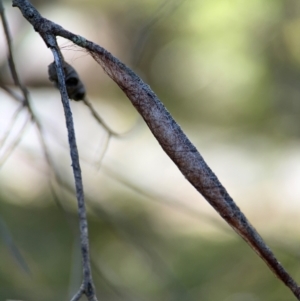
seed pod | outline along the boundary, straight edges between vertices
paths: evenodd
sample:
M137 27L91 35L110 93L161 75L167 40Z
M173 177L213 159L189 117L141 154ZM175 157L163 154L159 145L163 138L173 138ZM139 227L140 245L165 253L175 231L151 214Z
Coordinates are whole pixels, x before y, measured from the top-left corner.
M74 68L69 64L64 61L63 64L65 78L65 82L67 90L68 95L70 99L77 101L83 100L85 96L86 91L84 86L81 80L80 79L78 74ZM53 61L48 67L48 73L50 81L54 82L57 88L59 88L58 81L55 64Z

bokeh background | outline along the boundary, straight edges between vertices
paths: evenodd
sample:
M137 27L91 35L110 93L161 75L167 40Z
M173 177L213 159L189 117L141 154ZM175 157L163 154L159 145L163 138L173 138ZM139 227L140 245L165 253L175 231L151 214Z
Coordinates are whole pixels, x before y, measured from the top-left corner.
M242 210L261 234L286 268L299 283L300 169L300 2L296 0L153 0L43 1L32 1L43 16L103 46L129 66L149 84L182 127ZM89 218L92 265L98 300L198 300L239 301L294 300L293 295L273 275L262 261L221 219L200 195L187 182L160 147L122 92L103 72L100 66L84 51L65 40L59 39L64 57L77 70L86 86L88 98L108 125L115 131L126 134L108 139L107 132L93 118L83 103L71 101L81 161ZM64 118L59 93L48 79L47 67L53 60L41 38L23 18L18 9L11 7L11 1L3 1L13 40L15 62L21 78L29 90L34 111L43 126L44 136L56 170L64 180L64 188L56 183L45 159L34 124L28 126L14 151L7 157L7 153L29 116L25 109L19 114L14 126L9 126L19 104L0 89L0 293L0 300L68 300L80 285L81 274L76 203ZM2 28L0 34L0 81L13 88L6 57L7 48ZM54 185L59 199L55 199L51 191L49 181ZM5 144L1 142L8 130L10 134Z

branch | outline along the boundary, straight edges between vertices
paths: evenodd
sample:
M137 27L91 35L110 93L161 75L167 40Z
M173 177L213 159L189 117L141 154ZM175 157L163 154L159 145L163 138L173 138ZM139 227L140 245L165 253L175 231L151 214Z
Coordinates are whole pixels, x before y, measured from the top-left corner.
M158 98L148 85L146 84L130 69L102 47L78 35L73 34L60 26L42 17L34 7L26 0L13 0L13 6L17 6L21 10L24 17L29 21L44 40L47 46L54 50L56 46L50 43L49 37L58 36L64 37L77 45L86 49L97 62L101 65L104 70L117 84L124 92L141 115L156 138L163 149L179 168L182 173L193 186L197 189L222 217L249 245L266 263L274 273L294 294L299 301L300 299L300 288L293 279L278 261L272 252L255 229L247 219L211 170L195 147L189 140ZM60 59L56 58L58 66ZM63 74L61 74L61 80L63 83ZM58 54L58 49L53 52Z
M55 37L52 35L48 35L47 40L54 57L60 91L66 119L66 124L68 131L68 135L73 172L75 180L76 192L78 204L79 221L80 229L81 250L83 269L83 290L81 289L90 301L94 301L97 300L95 294L91 271L89 251L88 228L84 197L83 187L80 164L75 135L72 113L70 108L68 95L65 83L63 65L63 61L61 57Z
M3 137L0 141L0 150L9 136L10 133L19 115L24 108L29 112L27 120L10 146L0 160L0 168L11 154L20 141L25 132L26 128L30 120L34 123L36 127L39 140L47 162L50 169L53 173L56 181L58 185L62 185L62 181L59 175L56 171L46 144L43 134L42 126L35 114L31 106L30 96L26 87L22 82L16 68L14 57L13 58L12 40L9 29L8 23L7 23L2 0L0 0L0 14L8 48L8 57L9 67L16 87L20 88L22 95L21 97L13 90L8 87L0 80L0 87L5 91L15 100L20 103L21 103L11 119L11 121ZM11 237L7 231L4 224L2 226L0 219L0 224L4 237L10 243L7 243L11 250L13 255L21 266L29 273L29 268L16 247L13 243ZM50 188L57 206L67 215L62 205L62 202L57 194L50 178L49 179ZM66 215L71 231L73 228L67 216ZM82 285L79 292L84 293L84 286ZM54 72L56 72L54 65Z
M46 44L51 50L53 54L59 87L60 92L65 114L70 150L70 152L75 183L78 206L80 233L81 250L83 271L83 282L77 294L71 300L79 300L82 294L86 294L88 301L97 301L94 288L91 271L89 249L88 228L84 197L82 179L78 153L73 122L72 113L70 108L68 94L65 81L64 68L64 62L57 44L55 36L49 32L43 37ZM25 8L29 16L33 17L36 15L40 16L38 12L32 7ZM27 94L24 93L25 98L27 101ZM20 82L16 83L21 86Z
M0 170L6 161L10 156L21 141L23 137L23 136L28 129L31 124L31 117L29 114L26 118L24 123L19 131L16 135L14 139L11 143L7 148L5 152L0 157Z

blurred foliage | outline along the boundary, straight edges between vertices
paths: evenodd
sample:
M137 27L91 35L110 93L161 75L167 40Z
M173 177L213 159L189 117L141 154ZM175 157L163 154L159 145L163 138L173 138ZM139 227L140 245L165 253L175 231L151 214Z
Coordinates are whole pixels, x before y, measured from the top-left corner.
M136 206L130 199L126 199L127 207L131 204L133 210L122 210L120 215L97 205L89 217L90 223L90 234L93 272L99 300L225 300L230 301L293 300L293 296L274 276L252 250L238 237L228 240L181 234L165 229L158 229L152 213L147 206ZM77 215L75 211L68 211L68 219L57 207L53 205L47 195L39 202L49 205L39 206L17 206L9 204L2 198L0 204L1 213L12 232L15 240L30 268L30 274L25 273L14 260L12 255L4 245L0 244L1 265L0 278L0 300L10 299L38 301L67 300L81 279L80 258L78 251L78 241L74 238L77 233ZM297 264L300 256L288 249L277 247L271 244L281 261L292 274L300 276Z
M299 86L300 64L300 2L295 0L255 0L246 2L241 0L163 1L156 0L46 1L33 2L45 10L55 7L71 7L89 18L96 31L98 18L105 18L115 40L115 48L109 50L114 53L121 53L122 59L144 78L179 121L196 132L199 127L204 126L234 129L234 133L260 135L279 140L299 137L300 90ZM95 283L99 300L222 300L226 301L293 300L293 296L271 273L260 259L239 238L227 239L180 233L177 228L171 229L158 228L154 210L125 196L116 194L112 202L122 201L127 206L121 206L117 212L103 207L90 206L90 233ZM30 270L29 275L21 268L2 236L0 242L0 299L41 300L46 301L68 299L81 279L80 258L78 252L76 211L68 208L67 215L52 203L52 197L46 192L31 204L14 206L3 196L0 200L1 215ZM82 75L87 83L92 83L90 94L114 98L118 96L123 103L124 97L114 84L101 81L93 71ZM291 275L299 276L299 255L279 245L271 246ZM50 85L37 78L31 85ZM99 31L105 30L99 26Z
M106 31L114 44L110 50L128 64L146 80L174 115L184 124L193 126L204 124L216 127L234 127L242 133L260 133L279 140L286 138L298 138L300 134L298 123L298 116L300 112L299 98L300 94L299 88L300 46L299 36L300 22L300 6L297 0L256 0L248 2L240 0L209 0L195 1L191 0L105 1L55 1L51 2L39 0L37 5L46 14L56 8L58 12L67 7L71 8L70 14L74 14L77 24L82 23L83 28L89 20L90 38ZM85 81L89 85L91 95L116 95L123 101L122 94L116 86L110 81L101 84L95 73L99 69L86 70ZM40 84L40 77L35 80ZM102 46L101 40L96 41Z
M237 127L243 131L260 132L280 139L287 136L298 138L300 134L298 123L298 116L300 112L299 97L299 82L300 44L299 39L300 9L298 1L274 0L276 1L258 0L247 2L239 0L217 0L187 1L177 1L115 1L89 2L109 18L119 37L126 37L127 41L121 52L127 53L127 63L131 64L150 84L174 115L187 124L205 123L212 126ZM146 32L142 30L159 14L161 18ZM141 40L140 33L146 35ZM133 65L138 60L138 66ZM164 7L161 3L168 3ZM161 5L161 10L156 9ZM85 4L89 10L89 5Z

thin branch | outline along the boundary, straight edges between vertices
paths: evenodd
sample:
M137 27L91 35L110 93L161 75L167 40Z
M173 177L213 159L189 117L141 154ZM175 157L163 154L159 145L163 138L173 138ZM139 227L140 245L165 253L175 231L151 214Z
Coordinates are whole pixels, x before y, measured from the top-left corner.
M15 91L8 87L0 81L0 88L1 88L14 99L18 102L23 103L24 101L24 99L18 95Z
M0 151L3 145L4 145L10 134L12 129L14 126L17 120L19 115L23 108L23 106L22 104L18 106L18 107L11 118L10 121L9 125L8 125L6 130L3 136L0 140Z
M10 251L11 254L18 264L22 269L24 271L29 275L31 275L31 272L28 265L26 261L22 255L19 249L15 243L12 235L10 232L8 227L0 215L0 237L1 235L3 241Z
M108 214L105 209L103 209L99 203L91 199L87 198L86 201L87 206L91 208L93 213L106 222L113 228L114 228L119 235L126 243L130 244L138 249L143 253L152 260L152 265L158 276L162 278L165 276L172 280L173 287L172 292L177 296L184 296L184 300L191 300L192 298L189 294L184 285L181 284L179 280L173 273L166 263L163 260L158 252L152 247L150 243L143 239L143 234L138 231L133 227L131 227L130 223L124 218L126 217L114 214ZM73 194L72 188L70 184L65 182L60 183L64 189L71 194ZM93 264L97 266L98 262Z
M17 71L16 68L13 57L12 44L12 40L9 29L5 14L3 5L2 0L0 2L0 13L6 39L6 40L8 47L8 60L10 69L15 85L19 87L22 91L25 100L28 100L28 92L26 88L22 83L19 76Z
M193 300L192 296L189 294L188 290L185 286L177 277L172 270L152 245L152 244L145 239L144 233L140 232L137 227L131 225L129 221L126 219L124 213L122 216L116 213L112 214L108 214L98 203L92 202L88 202L88 204L93 210L93 212L103 220L110 224L111 227L115 229L119 237L123 238L125 242L130 244L134 247L142 252L147 258L151 260L151 266L158 276L162 279L166 278L172 280L172 286L171 290L174 295L180 300L179 295L184 300L189 301Z
M119 136L123 134L118 134L118 133L110 129L108 125L106 125L106 124L102 118L94 108L90 102L87 98L84 98L83 100L84 104L88 107L92 115L104 128L109 134L109 136Z
M66 87L69 99L77 101L82 101L89 109L92 115L103 128L108 132L110 136L117 136L121 135L111 130L108 126L97 112L89 101L86 96L86 91L85 87L78 74L74 67L69 64L65 61L60 49L58 49L60 56L63 61L63 67ZM59 89L58 80L55 67L54 62L48 66L48 72L50 81L54 82L57 88Z
M103 127L108 134L100 159L98 159L96 165L100 168L103 158L108 148L110 140L113 136L118 138L123 137L127 134L133 130L130 129L124 133L120 134L114 131L106 124L102 118L94 108L91 102L90 103L86 96L86 91L85 87L78 74L74 67L67 63L64 59L60 49L58 49L60 56L63 61L63 65L65 81L68 97L73 100L77 101L81 101L87 106L90 111L92 115L100 125L102 127ZM54 62L48 66L48 72L50 81L54 82L57 88L59 89L58 79L57 77L56 70Z
M7 159L8 159L15 149L19 144L22 139L23 136L31 123L31 121L30 114L26 119L22 127L17 135L13 141L0 158L0 168L3 166Z
M33 26L39 33L44 40L47 46L51 48L55 56L57 67L61 68L61 63L53 36L60 36L70 40L77 45L84 48L89 51L93 58L101 65L104 70L118 85L124 92L141 115L156 138L164 150L174 162L190 183L199 191L221 216L251 247L266 263L278 278L285 283L300 301L300 288L297 284L279 262L261 237L235 203L226 190L204 160L196 148L189 140L158 98L148 85L143 82L134 72L103 48L96 44L78 35L76 35L64 29L60 26L42 17L34 7L26 0L13 0L13 6L17 6L21 10L23 15ZM59 71L60 86L63 87L62 92L64 105L68 106L67 99L67 93L64 83L63 73ZM79 166L73 166L75 172ZM73 152L71 144L71 153Z
M10 125L7 132L1 141L3 146L9 134L10 130L13 126L19 114L25 107L28 111L32 121L34 122L37 130L38 135L44 155L50 169L53 173L56 181L61 186L62 181L59 175L56 171L46 144L43 134L43 130L40 122L32 109L31 104L29 98L29 93L25 86L22 83L19 76L15 66L12 48L12 40L10 34L3 7L2 0L0 0L0 13L3 25L8 47L8 58L9 66L15 85L19 87L22 92L23 97L21 97L13 90L8 87L0 81L0 87L10 95L14 99L21 103L16 112L15 112ZM6 153L0 165L8 158L21 139L25 131L26 123L25 123L14 143L13 143L11 147ZM67 215L67 214L63 207L59 197L56 193L55 189L50 178L49 177L49 182L51 191L55 201L59 208ZM84 284L80 289L79 294L74 295L74 301L78 296L78 301L84 291ZM68 216L66 216L71 230L75 229L72 226ZM19 255L18 259L20 260L21 257ZM95 298L90 300L96 300Z
M44 156L48 165L48 167L52 174L48 179L50 190L54 201L60 210L62 211L66 218L66 220L70 229L74 235L75 238L77 236L77 232L74 231L74 227L73 224L70 219L70 216L63 206L64 202L61 200L65 199L65 197L63 188L64 184L61 177L56 169L52 159L49 151L43 134L43 130L39 121L36 118L35 122L38 138L40 142ZM60 195L57 193L55 188L51 179L51 176L53 176L55 181L59 186L61 188L59 192L60 192ZM72 196L73 194L74 190L73 192L72 190Z
M54 56L57 75L63 103L68 131L70 148L77 195L79 216L80 218L80 227L81 245L83 269L83 283L80 292L86 294L89 301L96 301L97 299L95 295L91 272L89 254L89 246L86 214L84 201L83 190L79 160L71 111L69 106L69 102L64 77L63 61L54 36L47 36L47 46L49 42L52 46L52 51ZM9 50L8 59L10 68L15 84L21 88L24 97L23 102L30 113L30 115L35 122L41 135L41 127L33 112L29 102L28 93L27 89L22 84L17 73L13 58L11 40L7 23L5 18L3 6L1 1L0 6L0 12ZM46 148L44 141L40 140L41 141L48 164L51 164L49 155L45 152ZM21 138L20 134L13 146L16 146L18 142ZM4 158L8 158L7 154Z
M82 296L84 292L84 290L83 286L81 286L78 292L72 297L71 301L76 301L80 300L80 299Z
M0 0L0 14L6 40L8 47L8 56L9 68L11 72L13 80L16 86L18 86L22 92L23 96L23 99L16 93L11 89L5 85L0 81L0 87L6 91L9 94L16 100L22 103L22 107L20 107L20 111L18 110L16 116L20 113L23 107L27 107L30 114L19 133L12 144L7 150L0 160L0 168L10 156L15 148L19 143L21 141L22 137L26 130L28 125L30 124L29 120L34 121L34 115L30 106L29 100L29 96L28 92L26 88L22 83L18 74L14 61L13 53L12 48L12 40L9 29L5 14L3 5L2 0ZM7 137L3 137L5 138L3 144Z
M102 149L101 154L97 160L96 163L97 169L99 170L102 164L103 159L108 149L111 138L123 138L133 131L136 125L126 131L122 133L118 133L110 129L108 125L106 125L106 124L98 113L94 108L89 100L85 97L83 100L84 104L88 107L92 115L101 126L103 126L107 133L106 141L105 142Z
M70 279L69 280L68 295L70 299L71 299L74 293L78 288L79 284L81 281L81 265L80 256L81 258L80 250L77 246L81 243L80 242L78 235L73 237L75 238L74 239L72 244L71 259ZM73 192L72 195L74 194Z
M2 0L0 2L0 12L2 24L4 31L8 48L8 59L10 70L12 74L13 79L15 83L15 84L19 86L20 84L16 69L13 58L12 51L12 41L8 25L4 11L4 7L2 1Z
M58 172L57 172L51 157L43 134L43 130L38 120L36 118L36 127L40 143L46 160L49 168L53 175L54 179L61 189L60 190L61 194L64 194L64 189L66 189L66 186ZM76 242L76 246L79 239L74 231L74 227L69 215L65 209L63 205L62 198L57 194L53 184L49 177L49 184L52 195L55 202L59 209L65 214L66 220L71 231L74 235ZM83 285L82 285L79 291L73 296L72 300L79 300L84 292ZM73 196L75 191L70 186L67 191ZM73 283L71 279L70 285ZM71 273L71 278L73 275ZM74 263L72 266L74 267ZM75 242L74 245L75 247Z
M141 196L145 198L149 201L172 208L172 209L185 214L190 217L194 218L215 227L220 230L230 235L232 232L228 226L222 221L203 212L200 212L177 200L148 191L144 188L138 186L132 182L121 175L112 170L107 167L102 168L105 173L105 175L109 177L120 184L124 185L125 187L130 189Z
M152 15L151 17L144 25L139 31L136 40L135 44L132 50L132 55L131 62L134 67L138 66L142 58L142 53L143 53L148 39L151 34L151 28L155 26L158 22L164 19L173 13L185 0L165 0L157 9Z
M36 116L31 107L31 102L30 104L29 97L29 93L25 96L28 97L27 100L20 96L11 89L5 85L0 82L0 87L9 94L12 98L21 103L15 112L11 119L10 124L7 128L7 130L0 141L0 149L4 145L19 114L22 110L26 108L29 113L31 117L32 122L34 123L37 130L38 139L39 139L43 153L49 168L53 175L56 182L59 186L63 186L63 182L60 176L56 170L47 147L45 139L44 139L42 126L39 120ZM69 219L69 217L63 206L63 202L61 201L62 197L57 194L53 184L50 177L49 179L49 186L54 200L56 204L64 213L68 222L70 228L73 232L73 228L74 228ZM12 152L10 152L5 159L6 161Z
M130 132L131 133L135 125L131 128L122 133L118 133L113 130L106 124L102 118L95 109L90 101L85 97L82 101L84 102L84 103L89 109L92 115L96 120L108 133L109 137L113 137L120 138L127 136Z
M134 301L138 300L139 301L145 301L145 299L131 290L126 287L127 286L123 284L124 281L115 273L113 269L108 266L104 261L100 261L98 257L97 260L93 260L93 256L92 258L92 262L94 270L98 275L101 279L114 294L116 296L111 300L119 300L123 301L127 300Z
M53 54L55 63L58 80L64 112L65 112L66 124L68 131L68 135L72 165L75 182L78 205L79 222L80 230L80 236L81 248L83 271L83 283L84 293L87 297L89 301L93 301L97 300L95 293L91 272L89 251L88 228L84 197L83 187L79 157L75 135L72 113L70 108L68 95L65 83L63 63L55 37L49 35L47 38L47 42L50 47Z

